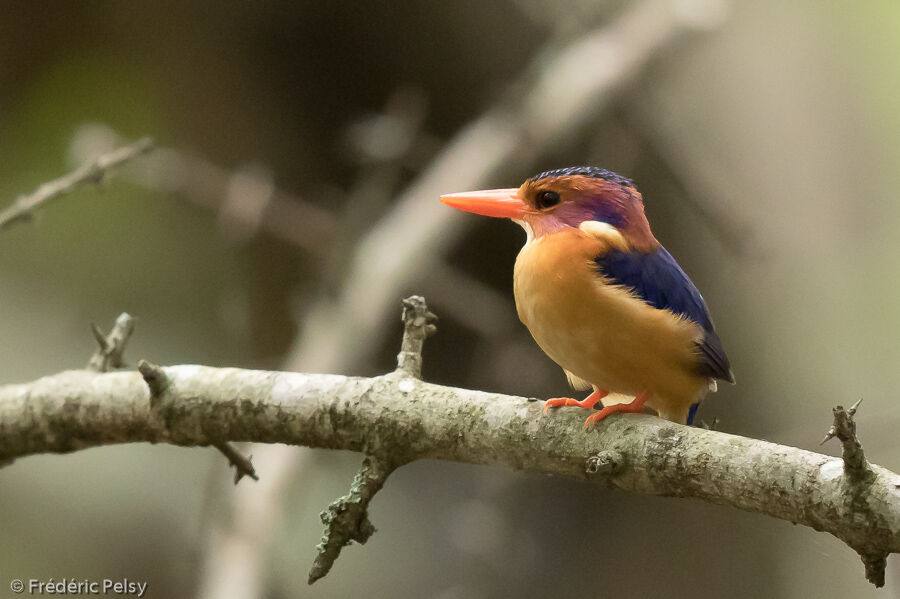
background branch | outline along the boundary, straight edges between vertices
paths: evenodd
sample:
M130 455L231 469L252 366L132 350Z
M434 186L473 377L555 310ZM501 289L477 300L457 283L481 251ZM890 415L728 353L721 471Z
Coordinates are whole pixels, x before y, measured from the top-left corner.
M18 197L8 208L0 212L0 230L32 218L34 211L55 199L70 192L81 184L88 183L99 183L113 169L149 151L153 146L152 138L144 137L135 142L100 156L66 175L43 184L30 194Z

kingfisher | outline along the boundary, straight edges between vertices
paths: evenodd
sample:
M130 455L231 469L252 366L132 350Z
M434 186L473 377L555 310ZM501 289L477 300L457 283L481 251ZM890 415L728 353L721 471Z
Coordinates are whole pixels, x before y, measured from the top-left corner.
M662 418L691 425L701 400L717 387L717 380L736 382L729 361L700 292L673 257L653 236L646 216L642 196L630 179L600 167L582 166L545 171L526 180L520 187L448 194L440 197L444 204L470 213L511 219L526 231L526 242L517 257L514 269L514 294L518 316L542 350L563 369L572 388L593 391L584 401L565 397L547 399L543 409L570 406L592 409L601 404L585 422L585 428L615 413L639 413L649 407Z

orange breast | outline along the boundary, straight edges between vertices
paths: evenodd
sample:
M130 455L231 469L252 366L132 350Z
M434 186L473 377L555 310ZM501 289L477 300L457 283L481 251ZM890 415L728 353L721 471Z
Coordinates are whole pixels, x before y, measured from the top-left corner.
M595 270L593 258L609 249L608 244L576 229L567 229L559 232L539 237L526 244L517 258L514 277L515 298L519 316L543 351L560 366L601 389L632 395L645 391L651 391L650 408L685 410L707 384L706 378L695 373L694 341L700 333L699 327L693 322L648 305L620 286L608 284Z

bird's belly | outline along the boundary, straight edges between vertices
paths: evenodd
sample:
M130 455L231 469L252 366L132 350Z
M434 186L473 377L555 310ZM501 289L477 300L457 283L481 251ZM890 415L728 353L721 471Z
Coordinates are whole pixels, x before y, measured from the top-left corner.
M704 380L692 372L691 359L694 331L690 324L670 313L652 308L621 287L604 284L584 254L566 247L573 240L552 235L530 243L520 253L516 263L514 292L519 316L543 351L560 366L597 387L613 392L633 395L648 390L662 395L692 397Z
M621 352L614 349L622 348L621 331L605 325L603 318L593 318L590 325L578 325L565 315L554 311L552 297L541 298L530 296L521 300L517 297L520 317L541 349L555 362L566 370L602 389L619 393L636 394L640 385L628 377L630 366L623 363Z

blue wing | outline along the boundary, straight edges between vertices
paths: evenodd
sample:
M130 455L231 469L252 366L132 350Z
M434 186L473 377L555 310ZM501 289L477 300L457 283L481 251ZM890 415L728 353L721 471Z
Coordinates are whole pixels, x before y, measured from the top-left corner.
M615 283L630 288L644 301L655 308L669 310L675 314L682 315L704 328L704 338L698 343L699 373L710 377L734 382L728 358L716 333L705 303L700 293L690 279L667 250L660 246L651 252L630 251L626 252L615 250L594 258L601 274Z

